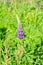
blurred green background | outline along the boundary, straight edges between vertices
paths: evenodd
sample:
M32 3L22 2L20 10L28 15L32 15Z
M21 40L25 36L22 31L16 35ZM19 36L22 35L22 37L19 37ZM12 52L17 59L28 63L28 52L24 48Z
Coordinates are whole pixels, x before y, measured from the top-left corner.
M0 0L0 65L43 65L43 0ZM17 38L17 36L18 22L16 16L17 13L19 17L22 25L23 30L24 30L25 37L22 39Z

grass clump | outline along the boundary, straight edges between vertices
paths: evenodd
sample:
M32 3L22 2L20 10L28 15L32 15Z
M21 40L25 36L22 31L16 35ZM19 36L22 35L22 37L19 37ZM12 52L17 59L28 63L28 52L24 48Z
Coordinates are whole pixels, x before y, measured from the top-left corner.
M43 6L41 4L41 7L39 9L37 8L35 0L34 1L34 3L28 4L27 0L26 2L24 1L22 5L22 2L17 2L19 3L16 2L12 4L14 5L12 5L8 3L7 5L7 3L5 4L0 3L0 65L43 65L43 8L42 10ZM17 33L18 25L17 27L18 23L16 18L16 14L18 14L19 17L22 24L22 27L24 31L25 37L22 39L17 38Z

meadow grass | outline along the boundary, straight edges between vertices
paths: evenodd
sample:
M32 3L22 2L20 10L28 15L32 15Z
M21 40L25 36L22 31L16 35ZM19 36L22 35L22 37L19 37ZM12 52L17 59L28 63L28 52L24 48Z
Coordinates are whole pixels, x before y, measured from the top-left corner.
M17 1L12 4L10 3L4 3L4 5L1 1L0 4L0 65L43 65L43 3L41 0L39 5L38 1L39 2L38 0L36 2L35 0L32 2L27 1L23 0L23 2ZM24 31L25 37L22 39L20 39L17 37L18 23L16 16L16 13L19 17L22 25L22 27Z

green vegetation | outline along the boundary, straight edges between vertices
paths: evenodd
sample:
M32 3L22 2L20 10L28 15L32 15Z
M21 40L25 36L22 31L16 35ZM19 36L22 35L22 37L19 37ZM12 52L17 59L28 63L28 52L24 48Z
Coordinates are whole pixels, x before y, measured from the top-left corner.
M21 1L13 3L13 5L12 5L8 3L4 4L0 2L0 65L43 65L43 0L42 1L40 0L41 3L38 5L39 0L34 1L33 3L25 2L26 1L24 0L24 2L19 2ZM26 36L22 39L17 38L17 34L18 24L16 16L17 13L19 17L22 24L22 27L24 31L25 35Z

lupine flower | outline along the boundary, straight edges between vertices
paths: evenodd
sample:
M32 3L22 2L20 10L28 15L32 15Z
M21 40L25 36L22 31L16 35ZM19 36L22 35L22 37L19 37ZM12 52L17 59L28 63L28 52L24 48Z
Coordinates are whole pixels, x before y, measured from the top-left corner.
M21 23L19 19L18 15L16 15L18 23L18 29L17 34L18 38L22 39L23 37L24 39L24 32L23 32Z

